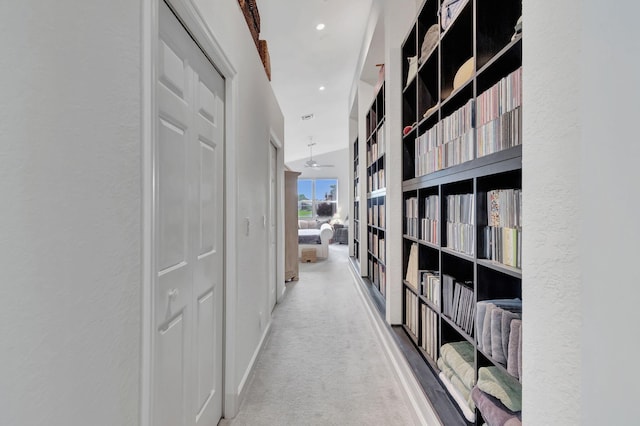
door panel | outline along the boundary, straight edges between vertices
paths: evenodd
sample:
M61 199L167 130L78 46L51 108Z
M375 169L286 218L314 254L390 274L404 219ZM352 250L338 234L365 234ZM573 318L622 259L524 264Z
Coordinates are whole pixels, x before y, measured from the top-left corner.
M164 40L161 40L159 44L160 46L159 50L160 64L159 71L161 83L162 82L179 97L182 98L186 89L187 77L185 71L185 65L182 59L166 44Z
M198 415L205 409L215 387L214 381L215 375L215 365L216 361L215 352L215 306L213 292L212 290L198 300L198 317L197 360L198 369L197 373L198 389L196 400L198 403Z
M159 79L157 87L158 100L157 165L157 201L158 205L157 254L158 275L155 296L157 334L156 338L155 401L157 423L165 425L188 425L188 389L190 382L190 374L185 368L191 352L191 291L190 283L191 277L188 241L188 161L190 116L188 93L190 74L185 58L185 52L176 45L165 41L161 35L160 50Z
M216 176L215 163L217 154L214 146L212 146L200 140L201 146L201 178L200 201L201 214L200 219L201 226L200 233L200 255L213 251L216 238L216 223L219 219L216 214Z
M216 109L217 104L216 99L216 95L201 81L199 85L199 112L203 118L209 120L213 126L216 126Z
M165 120L160 119L160 125L158 143L158 167L160 171L158 179L159 225L159 265L161 271L183 262L186 262L187 224L187 198L186 153L187 143L185 131L169 123Z
M158 124L155 164L156 206L156 252L157 274L155 296L154 390L153 424L172 426L216 425L221 416L222 400L222 387L223 235L222 229L224 150L224 81L165 4L161 2L157 90Z
M157 376L156 389L158 394L157 398L161 401L175 401L175 404L158 404L154 425L167 426L184 425L186 417L186 402L183 398L184 394L184 382L182 373L185 356L184 350L185 328L184 316L179 312L177 316L163 327L159 331L157 365L158 369L165 373Z
M220 250L222 240L223 158L223 128L215 123L222 123L220 117L223 104L219 94L223 89L220 84L223 80L212 78L212 74L205 71L212 66L201 53L193 64L198 80L195 93L194 133L198 141L197 183L198 187L198 205L194 240L198 242L196 262L195 290L200 299L207 302L198 304L199 319L206 317L206 321L198 321L197 332L196 353L200 356L210 357L198 361L197 382L197 410L196 421L198 425L207 425L219 419L222 405L222 317L222 254Z
M277 258L277 229L276 225L277 221L277 150L272 143L270 146L270 199L269 222L269 260L270 264L269 269L270 273L269 284L269 308L273 310L277 300L276 290L277 286L277 270L276 266Z

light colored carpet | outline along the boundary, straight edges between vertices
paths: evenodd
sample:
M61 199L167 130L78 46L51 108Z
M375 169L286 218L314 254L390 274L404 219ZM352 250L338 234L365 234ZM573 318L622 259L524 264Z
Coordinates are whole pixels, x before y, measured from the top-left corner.
M330 245L329 259L312 264L300 264L300 281L287 284L288 288L283 302L275 308L271 333L258 360L243 403L235 419L221 421L221 425L245 426L278 425L413 425L414 421L408 404L403 399L403 393L393 373L368 317L362 300L358 294L347 261L347 245Z

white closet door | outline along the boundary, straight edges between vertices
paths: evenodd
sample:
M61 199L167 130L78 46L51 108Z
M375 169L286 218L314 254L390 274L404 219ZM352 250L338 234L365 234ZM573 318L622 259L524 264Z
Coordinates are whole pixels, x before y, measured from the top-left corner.
M160 15L159 60L157 72L158 133L156 149L156 252L157 274L154 311L156 331L154 354L154 393L153 424L170 426L183 425L216 425L221 416L222 396L223 228L224 81L165 4L161 3Z
M269 269L270 273L269 282L269 293L268 297L270 310L274 309L277 299L276 291L277 285L277 270L276 266L277 260L277 150L273 144L270 144L270 190L269 229Z

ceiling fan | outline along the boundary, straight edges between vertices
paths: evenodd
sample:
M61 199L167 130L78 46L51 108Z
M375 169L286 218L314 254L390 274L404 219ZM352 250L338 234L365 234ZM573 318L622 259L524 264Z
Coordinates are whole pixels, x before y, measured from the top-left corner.
M316 168L334 167L335 166L330 164L322 165L324 164L319 164L313 159L312 152L312 148L315 143L310 141L308 145L310 150L310 155L309 159L305 163L305 167Z

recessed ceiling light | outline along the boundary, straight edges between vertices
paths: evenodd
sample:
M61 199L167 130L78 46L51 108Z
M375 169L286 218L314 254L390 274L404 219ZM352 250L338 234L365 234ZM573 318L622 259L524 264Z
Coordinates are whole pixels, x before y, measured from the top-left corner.
M320 86L319 89L320 91L324 91L325 90L325 86Z
M319 23L316 27L317 30L320 31L324 29L325 28L325 24L321 23Z

